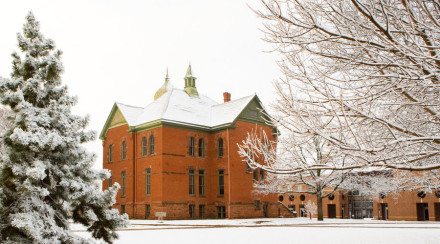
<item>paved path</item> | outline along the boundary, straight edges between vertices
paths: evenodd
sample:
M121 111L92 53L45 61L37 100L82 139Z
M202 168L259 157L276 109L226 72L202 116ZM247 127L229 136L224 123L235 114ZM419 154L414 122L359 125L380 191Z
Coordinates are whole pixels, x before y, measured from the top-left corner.
M440 230L440 225L436 226L424 226L427 225L432 225L437 223L423 222L407 222L399 224L394 223L388 223L384 222L382 223L309 223L287 224L281 225L269 224L262 222L257 222L253 225L236 225L232 224L216 225L185 224L169 224L165 223L149 224L131 224L131 226L138 228L131 228L119 229L116 231L129 231L152 230L159 230L182 229L198 229L221 228L250 228L273 227L281 228L290 227L297 227L302 228L306 227L308 228L312 227L321 228L348 228L391 229L436 229ZM74 232L86 232L86 230L74 230ZM408 225L418 225L416 226L406 226Z

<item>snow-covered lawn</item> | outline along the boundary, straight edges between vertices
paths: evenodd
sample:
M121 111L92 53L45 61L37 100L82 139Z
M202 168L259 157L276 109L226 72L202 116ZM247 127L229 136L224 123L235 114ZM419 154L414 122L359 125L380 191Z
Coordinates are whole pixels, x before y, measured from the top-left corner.
M271 219L245 219L223 220L189 220L169 221L147 220L130 220L130 227L118 231L120 239L114 243L177 243L181 244L190 243L207 243L212 244L239 243L254 244L258 243L265 244L312 243L339 243L375 243L405 243L409 244L418 243L440 243L440 222L420 222L360 220L327 219L321 222L304 218L273 218ZM77 225L71 226L80 236L91 236Z

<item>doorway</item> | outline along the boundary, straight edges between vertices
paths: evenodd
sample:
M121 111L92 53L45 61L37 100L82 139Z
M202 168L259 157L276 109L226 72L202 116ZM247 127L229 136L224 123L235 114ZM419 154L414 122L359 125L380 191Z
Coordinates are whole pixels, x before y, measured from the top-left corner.
M429 219L428 203L418 203L416 204L417 210L417 220L420 221L428 221Z
M434 203L435 217L435 221L440 221L440 202L436 202L438 203Z
M328 204L328 218L336 218L336 204Z

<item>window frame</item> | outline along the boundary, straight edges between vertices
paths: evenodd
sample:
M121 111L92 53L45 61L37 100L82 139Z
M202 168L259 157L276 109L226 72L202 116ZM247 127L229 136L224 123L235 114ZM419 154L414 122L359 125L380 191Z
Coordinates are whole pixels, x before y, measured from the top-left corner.
M200 219L204 219L205 217L205 206L204 204L200 204L199 207L199 217Z
M145 207L145 217L146 219L150 219L151 213L151 211L150 213L151 209L150 204L146 204Z
M108 161L109 163L113 162L113 146L111 143L108 147Z
M225 184L224 175L224 169L219 169L218 172L218 195L219 197L223 197L225 192L225 187L224 182Z
M199 175L199 196L205 196L205 170L201 169L198 171Z
M254 200L255 211L256 210L260 210L261 209L261 205L260 207L261 204L261 201L259 200Z
M195 141L194 137L191 136L189 139L188 144L188 155L192 157L196 156L195 155Z
M122 171L121 174L121 197L125 197L126 195L126 171Z
M142 156L144 156L144 157L148 155L147 139L147 138L145 135L143 138L142 136L141 151Z
M217 150L218 152L218 158L223 158L224 154L224 142L222 138L220 137L218 140Z
M192 168L191 167L188 171L189 175L189 194L190 196L194 196L196 195L195 188L195 170Z
M146 196L150 196L151 194L151 168L147 168L145 172L146 174L146 176L145 181L146 179L145 186L145 192Z
M126 154L127 156L126 149L126 143L124 140L121 145L121 160L126 160Z
M203 138L200 138L198 142L198 156L201 157L205 157L205 142Z
M222 219L226 218L226 207L224 206L218 206L216 207L217 211L217 217L218 219Z
M255 168L254 170L253 168L253 180L254 182L258 182L259 180L259 168Z
M189 215L190 219L195 219L195 204L190 204L189 207Z
M265 175L265 171L261 168L259 170L259 178L260 176L259 180L260 184L264 184Z
M155 139L154 135L150 135L149 140L149 155L151 155L155 154Z

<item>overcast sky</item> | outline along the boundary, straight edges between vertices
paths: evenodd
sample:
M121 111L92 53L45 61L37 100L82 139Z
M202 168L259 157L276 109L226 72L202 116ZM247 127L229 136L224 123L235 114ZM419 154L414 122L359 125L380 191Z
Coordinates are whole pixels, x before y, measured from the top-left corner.
M66 70L61 78L69 88L69 94L78 96L79 102L73 111L77 114L84 115L88 114L91 118L89 129L95 130L99 134L115 101L137 106L145 106L153 101L154 93L163 84L167 66L173 87L183 89L184 83L183 78L190 61L192 66L193 74L197 77L196 84L199 93L207 95L218 102L222 102L222 93L226 91L231 92L232 100L256 93L267 106L274 98L274 89L272 83L280 74L275 55L270 52L271 46L262 40L262 20L257 18L248 6L259 7L258 0L123 0L77 1L43 0L16 1L0 1L0 76L8 78L11 71L11 53L17 49L16 33L21 32L27 12L32 10L40 25L41 31L45 37L53 39L58 49L63 51L62 61ZM102 142L98 139L87 147L98 155L96 167L102 167Z

